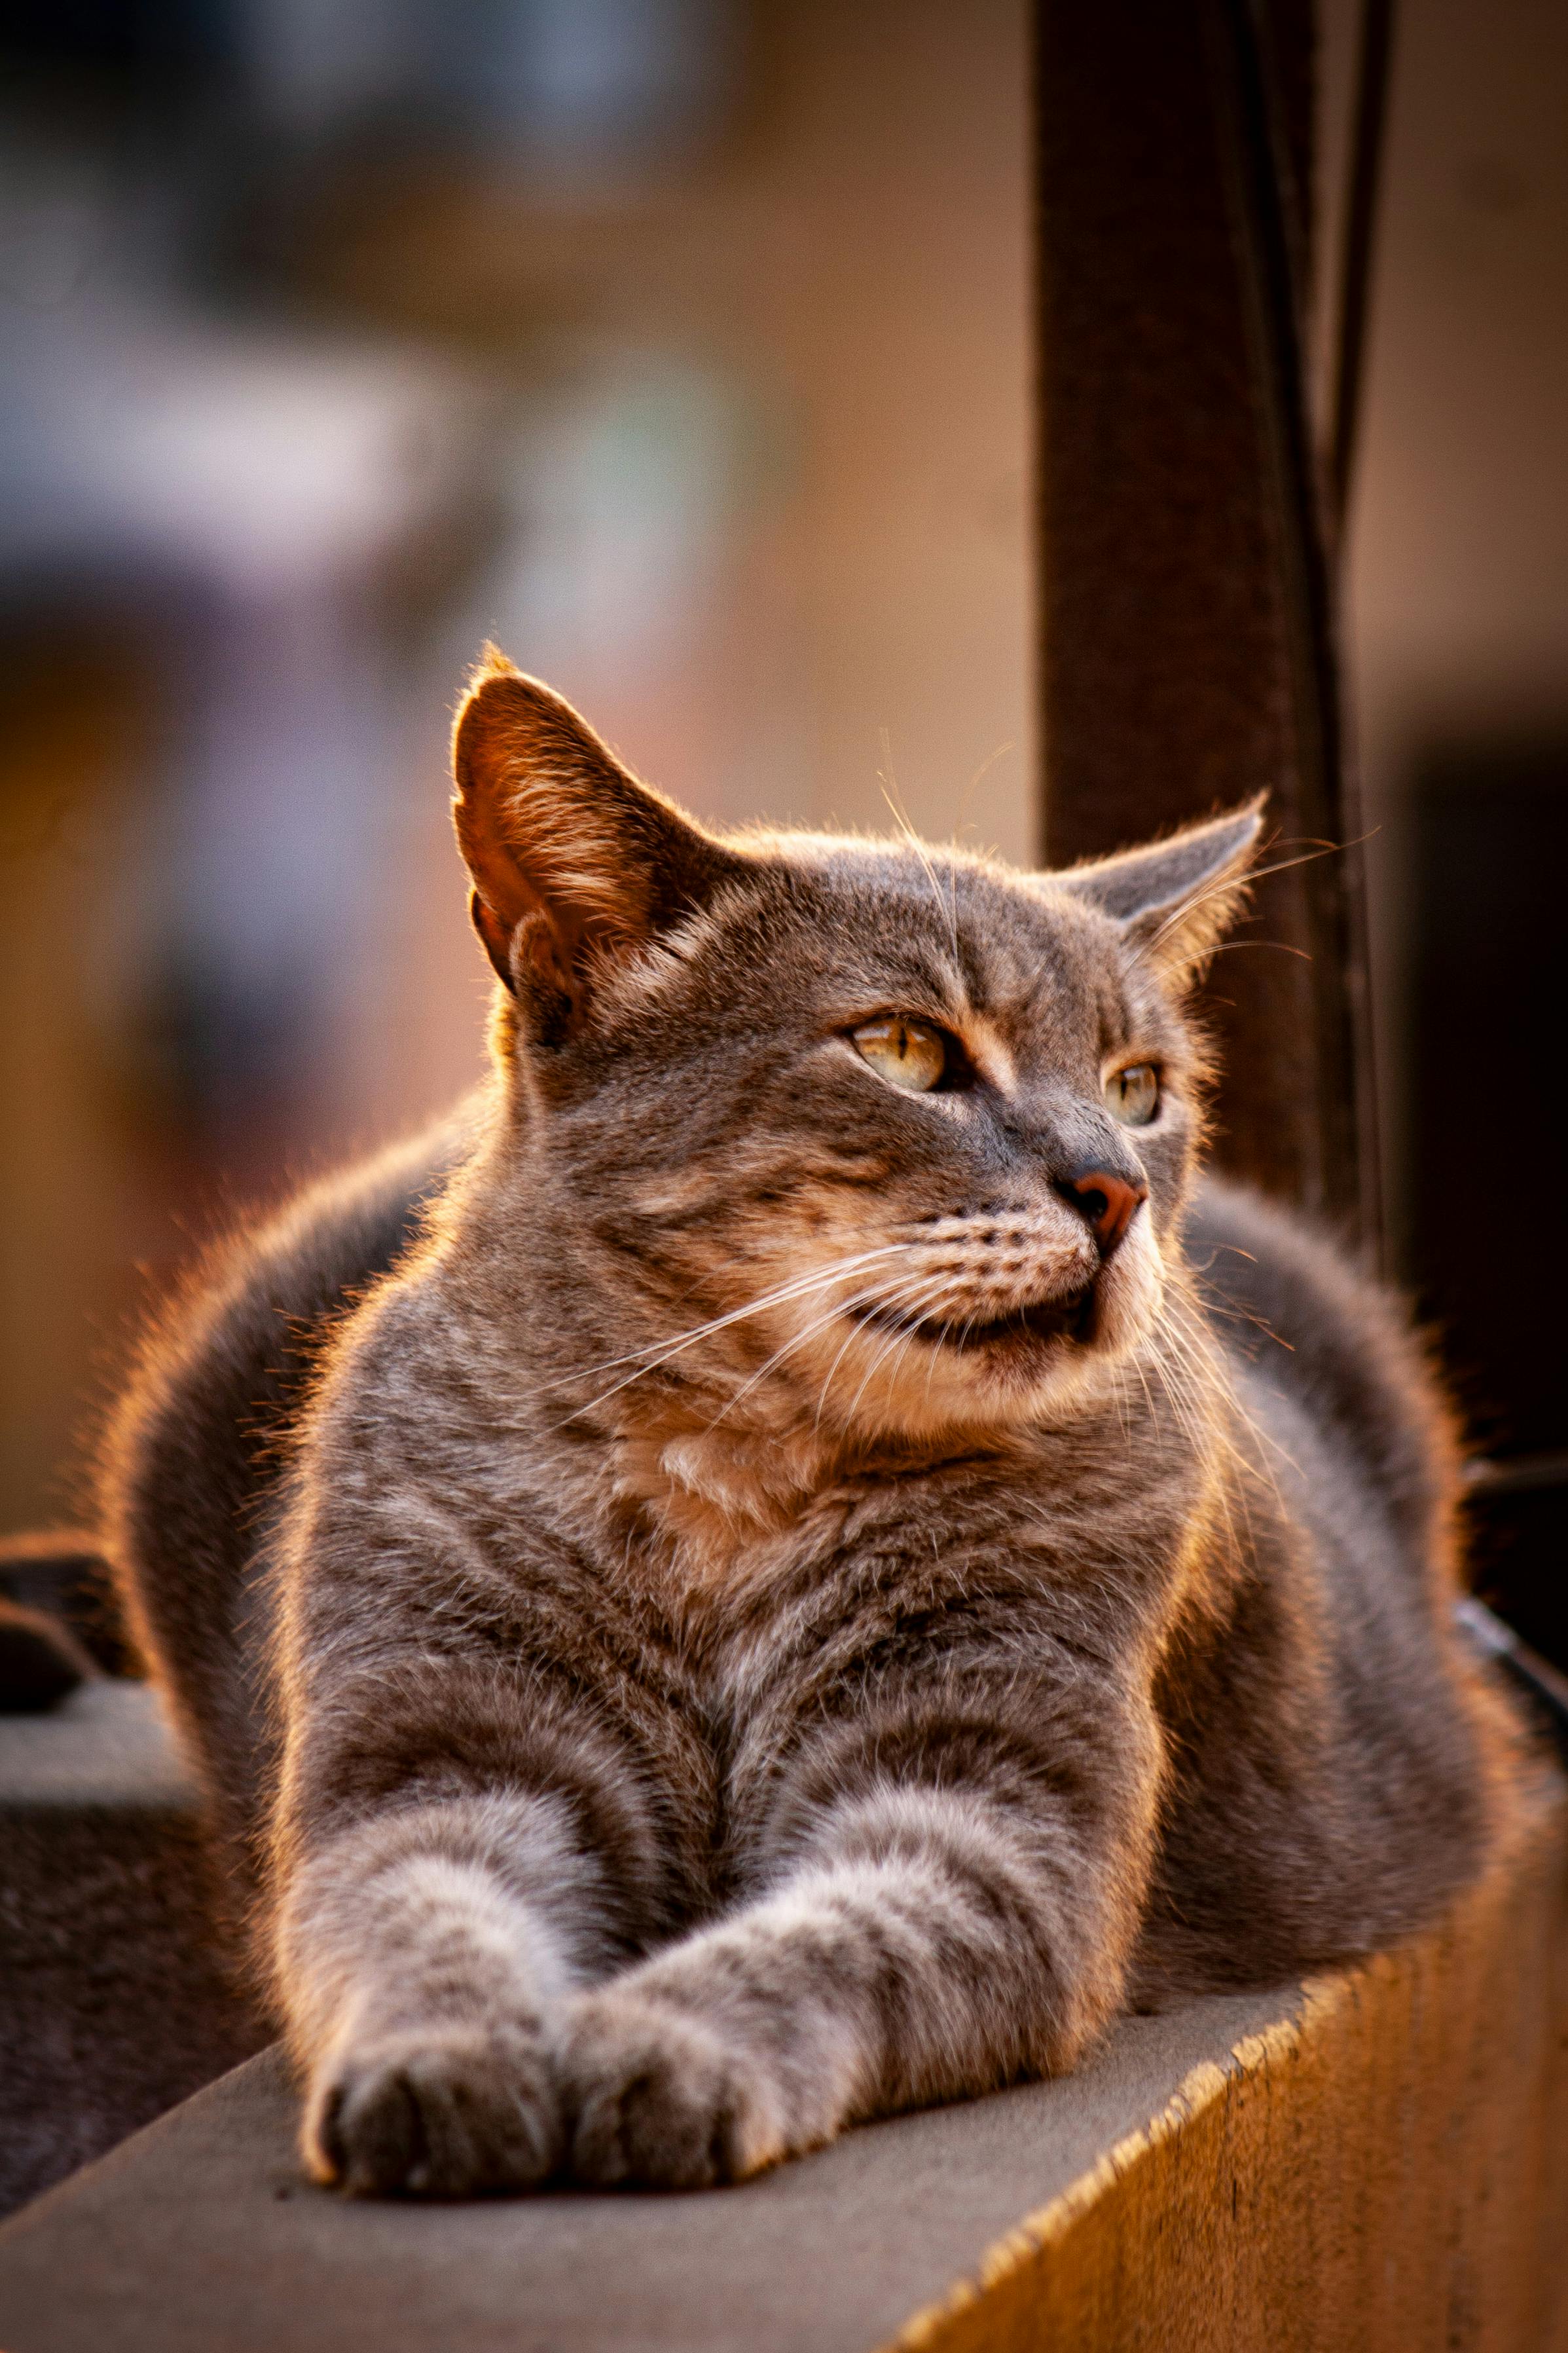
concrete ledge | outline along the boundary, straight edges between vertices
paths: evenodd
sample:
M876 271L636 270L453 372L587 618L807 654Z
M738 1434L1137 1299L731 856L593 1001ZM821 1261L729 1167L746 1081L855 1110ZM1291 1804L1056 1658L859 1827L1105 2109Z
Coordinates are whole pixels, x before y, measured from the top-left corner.
M1421 2353L1470 2347L1525 2353L1568 2347L1568 2006L1563 1935L1568 1814L1556 1782L1543 1785L1512 1848L1438 1929L1405 1952L1302 1988L1199 2002L1164 2019L1127 2021L1091 2065L1068 2080L866 2128L823 2153L732 2191L682 2198L572 2194L443 2209L344 2202L302 2184L293 2157L295 2102L276 2053L244 2065L0 2229L0 2341L9 2353L864 2353L893 2346L925 2352L1200 2353Z
M0 2213L70 2172L258 2049L261 2030L226 1978L210 1931L210 1887L195 1789L178 1762L151 1692L143 1685L97 1678L49 1715L0 1719Z
M977 2272L900 2332L900 2348L986 2353L1024 2347L1223 2353L1412 2353L1476 2348L1547 2353L1568 2343L1568 1816L1556 1781L1542 1788L1512 1849L1432 1934L1366 1966L1309 1981L1279 2017L1190 2073L1169 2102L989 2251Z
M61 1810L87 1807L172 1813L196 1819L196 1788L180 1760L151 1688L142 1683L104 1678L87 1683L54 1712L36 1716L0 1717L0 1808L9 1814L26 1810Z

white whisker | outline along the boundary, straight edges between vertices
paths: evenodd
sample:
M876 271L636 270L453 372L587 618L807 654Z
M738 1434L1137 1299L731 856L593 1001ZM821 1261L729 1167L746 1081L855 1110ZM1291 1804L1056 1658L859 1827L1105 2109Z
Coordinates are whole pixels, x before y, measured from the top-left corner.
M906 1339L911 1339L918 1335L912 1331L908 1333L897 1332L874 1358L851 1401L846 1419L851 1421L868 1386L895 1345ZM922 1303L921 1316L929 1315L931 1307L939 1303L948 1291L963 1284L965 1278L963 1272L954 1272L942 1278L931 1278L936 1288L936 1297Z
M939 1302L949 1283L956 1278L952 1273L912 1278L903 1296L892 1303L897 1313L906 1315L917 1308L923 1314ZM823 1382L813 1423L814 1432L819 1430L826 1400L843 1358L859 1334L852 1331L841 1345Z
M836 1303L782 1345L722 1407L707 1428L710 1432L789 1355L832 1324L839 1316L850 1314L858 1307L874 1303L902 1314L906 1303L900 1295L900 1287L907 1287L911 1278L896 1278L890 1291L886 1284L872 1285L847 1299ZM851 1345L855 1335L852 1331L844 1346Z
M877 1260L900 1253L905 1246L895 1244L833 1263L795 1278L742 1307L693 1328L668 1343L658 1343L588 1370L612 1370L616 1364L634 1362L637 1356L649 1356L652 1359L566 1418L570 1420L605 1402L635 1381L658 1369L701 1340L776 1305L824 1288ZM551 1385L557 1388L569 1385L564 1379Z

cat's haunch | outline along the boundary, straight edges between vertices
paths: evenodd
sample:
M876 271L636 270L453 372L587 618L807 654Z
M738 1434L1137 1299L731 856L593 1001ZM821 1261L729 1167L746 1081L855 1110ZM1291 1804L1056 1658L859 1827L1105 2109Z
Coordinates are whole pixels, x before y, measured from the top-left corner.
M1511 1799L1520 1740L1502 1699L1452 1639L1454 1450L1439 1398L1395 1311L1297 1223L1237 1191L1196 1184L1208 1064L1188 993L1244 898L1259 806L1068 873L1029 873L916 839L706 830L629 774L561 698L490 654L470 684L454 733L455 814L479 936L497 976L491 1082L439 1131L315 1191L213 1255L150 1341L108 1451L104 1502L136 1627L204 1770L267 1984L305 2081L307 2162L353 2190L462 2194L550 2179L690 2186L741 2177L875 2115L1069 2067L1121 2010L1292 1974L1407 1934L1479 1861Z

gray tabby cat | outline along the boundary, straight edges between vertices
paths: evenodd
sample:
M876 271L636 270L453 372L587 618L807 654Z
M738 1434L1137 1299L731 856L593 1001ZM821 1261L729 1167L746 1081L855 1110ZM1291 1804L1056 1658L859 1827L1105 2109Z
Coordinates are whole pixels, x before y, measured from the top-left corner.
M1384 1303L1281 1215L1218 1187L1191 1199L1206 1071L1183 997L1237 908L1261 820L1254 807L1103 863L1043 876L915 843L763 832L717 839L630 776L566 704L493 656L472 682L456 730L457 825L497 989L493 1085L439 1134L310 1196L213 1261L148 1352L111 1446L107 1498L134 1617L209 1788L307 2091L304 2150L315 2175L361 2192L474 2193L545 2179L695 2186L745 2176L868 2116L1069 2068L1118 2011L1356 1955L1414 1928L1483 1855L1514 1784L1512 1720L1450 1638L1452 1445L1421 1361Z

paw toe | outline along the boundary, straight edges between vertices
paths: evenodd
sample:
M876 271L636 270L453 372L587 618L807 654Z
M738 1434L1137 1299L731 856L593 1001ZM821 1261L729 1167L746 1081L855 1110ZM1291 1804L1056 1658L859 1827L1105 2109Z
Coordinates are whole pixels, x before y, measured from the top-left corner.
M486 2190L528 2188L542 2180L559 2161L562 2141L558 2100L542 2050L521 2033L450 2033L399 2037L340 2061L314 2101L306 2128L306 2159L317 2179L339 2184L352 2194L461 2197Z
M579 2181L603 2187L630 2184L695 2189L735 2178L737 2090L730 2060L715 2038L691 2021L637 2005L584 2004L568 2046L565 2068L574 2116L570 2168Z

